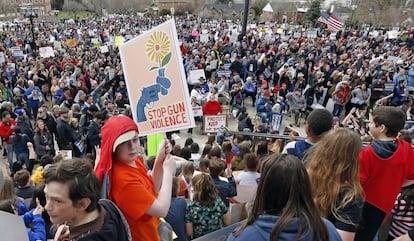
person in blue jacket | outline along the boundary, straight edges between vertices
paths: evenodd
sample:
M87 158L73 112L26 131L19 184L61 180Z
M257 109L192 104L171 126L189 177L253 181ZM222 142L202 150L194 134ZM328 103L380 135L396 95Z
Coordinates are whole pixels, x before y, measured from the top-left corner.
M317 209L312 200L310 181L304 165L299 159L292 155L282 154L273 154L264 160L261 169L261 176L252 210L246 222L237 229L228 237L227 241L236 241L253 240L257 241L280 240L286 241L290 240L305 241L341 241L341 238L332 223L327 220L320 217Z

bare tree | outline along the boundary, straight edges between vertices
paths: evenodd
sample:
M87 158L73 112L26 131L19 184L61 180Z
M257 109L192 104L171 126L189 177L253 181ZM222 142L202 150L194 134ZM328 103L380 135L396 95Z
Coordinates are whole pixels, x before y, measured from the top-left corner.
M87 10L86 6L83 4L77 1L73 0L68 0L64 2L63 9L64 11L75 12L75 13L79 11L83 11Z
M370 24L374 26L388 27L397 24L399 19L398 15L399 7L403 5L403 0L359 0L354 3L358 6L355 12L355 18L358 22Z

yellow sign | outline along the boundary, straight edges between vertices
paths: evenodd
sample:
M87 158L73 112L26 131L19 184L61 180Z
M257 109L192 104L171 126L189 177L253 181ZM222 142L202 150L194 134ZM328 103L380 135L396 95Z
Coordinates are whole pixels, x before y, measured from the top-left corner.
M74 39L67 39L66 42L67 45L71 47L75 47L77 44L76 40Z
M115 36L115 46L119 46L118 47L124 43L125 39L121 36Z
M284 30L282 28L278 28L277 31L278 34L283 34Z

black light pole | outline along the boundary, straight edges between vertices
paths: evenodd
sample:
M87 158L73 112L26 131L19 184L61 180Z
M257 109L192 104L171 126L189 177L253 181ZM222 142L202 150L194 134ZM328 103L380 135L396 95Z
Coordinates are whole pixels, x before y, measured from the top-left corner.
M242 27L241 39L242 38L246 35L247 22L249 13L249 0L245 0L244 11Z
M31 31L32 39L31 46L33 53L34 57L36 57L37 48L35 34L34 29L34 25L33 20L38 17L38 15L33 7L34 6L30 6L30 8L26 8L25 11L24 16L25 18L29 18L31 27Z

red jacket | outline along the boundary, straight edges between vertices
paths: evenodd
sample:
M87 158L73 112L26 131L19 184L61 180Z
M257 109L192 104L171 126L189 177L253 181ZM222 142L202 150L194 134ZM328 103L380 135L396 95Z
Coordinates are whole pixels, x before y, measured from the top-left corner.
M1 121L0 122L0 136L4 139L6 140L7 144L11 144L11 140L10 142L9 138L13 133L13 129L12 131L11 126L15 126L16 124L15 120L12 118L10 118L10 123L6 124L5 122Z
M203 110L203 114L208 115L215 115L219 113L222 113L222 108L219 102L217 101L207 101L204 106Z

